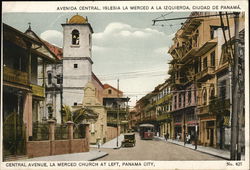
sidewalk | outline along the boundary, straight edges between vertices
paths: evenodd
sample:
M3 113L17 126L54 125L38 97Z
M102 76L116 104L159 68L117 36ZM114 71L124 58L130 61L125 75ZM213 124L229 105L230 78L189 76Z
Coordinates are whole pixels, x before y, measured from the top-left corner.
M124 135L122 134L118 137L118 148L117 146L117 137L107 142L100 146L100 148L114 148L112 149L120 148L121 146L121 144L124 138ZM94 148L98 148L98 146L96 145L90 145L90 147Z
M84 152L78 153L67 154L59 155L48 156L32 158L24 160L21 161L92 161L98 159L107 155L108 155L108 153L100 151L100 152L95 150L95 151Z
M210 147L200 146L202 145L197 145L197 149L196 149L197 151L209 154L215 156L225 159L230 160L230 151L226 150L218 149ZM195 150L195 146L191 144L185 144L185 146L184 146L184 142L179 141L170 139L168 139L167 142L182 146L185 147ZM162 139L160 140L166 141L164 137L159 137L155 136L155 138ZM242 156L242 160L245 160L245 156L243 154Z

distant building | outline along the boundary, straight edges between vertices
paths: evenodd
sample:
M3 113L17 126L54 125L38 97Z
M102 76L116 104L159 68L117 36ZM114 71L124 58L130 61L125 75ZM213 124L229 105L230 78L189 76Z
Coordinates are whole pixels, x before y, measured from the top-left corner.
M106 107L107 111L107 125L111 127L117 127L117 125L119 129L119 133L125 133L128 128L128 103L129 99L128 97L124 97L123 92L107 84L104 84L103 99L103 105Z

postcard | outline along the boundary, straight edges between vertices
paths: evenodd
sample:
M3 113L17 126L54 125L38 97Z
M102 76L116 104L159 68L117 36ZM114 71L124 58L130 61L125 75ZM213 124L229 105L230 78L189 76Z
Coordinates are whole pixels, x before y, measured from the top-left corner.
M6 169L84 169L229 169L249 169L249 58L248 0L237 1L46 1L2 2L2 13L1 94L1 168Z

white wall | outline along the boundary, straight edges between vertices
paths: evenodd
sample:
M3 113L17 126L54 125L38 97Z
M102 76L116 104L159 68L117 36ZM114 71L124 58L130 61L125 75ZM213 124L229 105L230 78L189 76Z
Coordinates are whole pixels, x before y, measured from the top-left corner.
M67 24L69 25L63 25L63 32L64 36L63 45L63 104L70 106L73 106L76 101L77 105L82 104L83 99L84 95L84 88L88 81L91 81L92 77L92 64L90 60L91 54L91 43L88 38L91 36L91 32L90 28L87 24L85 25L73 25ZM72 31L75 29L79 31L79 45L72 45ZM77 64L77 68L74 68L74 64Z
M90 60L63 60L63 87L84 87L86 83L90 80L91 80L91 76L92 68L91 63L88 61ZM74 68L74 64L78 64L77 68Z
M84 90L82 89L64 89L63 92L63 104L65 104L69 106L73 106L75 101L76 102L77 102L78 105L81 105L83 100L84 94Z
M64 33L63 44L63 53L64 57L91 57L91 42L89 45L89 35L91 35L91 32L88 25L64 25L63 28L64 28L63 35ZM72 45L72 34L71 34L74 29L77 29L79 32L80 33L79 38L79 45Z

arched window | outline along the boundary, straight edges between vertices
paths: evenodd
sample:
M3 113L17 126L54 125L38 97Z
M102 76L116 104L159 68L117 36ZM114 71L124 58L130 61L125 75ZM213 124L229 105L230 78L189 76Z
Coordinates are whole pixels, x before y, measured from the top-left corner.
M215 90L214 85L211 85L210 88L210 99L214 97L215 95Z
M207 92L205 87L202 92L202 104L205 105L207 104Z
M79 45L79 31L75 29L75 30L72 31L72 44L75 45Z
M52 74L50 73L48 73L48 83L49 85L52 84Z

